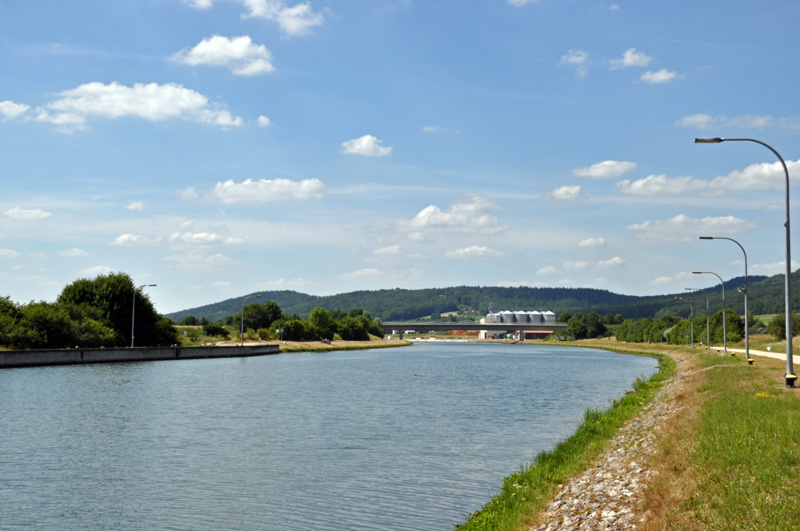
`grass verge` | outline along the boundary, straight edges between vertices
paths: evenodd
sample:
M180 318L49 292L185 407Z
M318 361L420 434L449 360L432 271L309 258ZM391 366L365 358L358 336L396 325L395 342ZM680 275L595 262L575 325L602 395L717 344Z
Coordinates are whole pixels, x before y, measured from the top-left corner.
M691 447L685 455L662 454L664 467L661 477L662 483L679 482L669 478L670 470L682 469L695 477L686 490L672 493L673 504L665 508L648 529L721 530L757 530L799 529L798 510L800 506L800 390L784 388L782 361L759 358L754 367L748 366L743 359L702 354L700 360L705 369L697 391L703 402L693 432L671 432L661 446L671 447L681 440L691 439Z
M662 383L674 374L675 362L667 355L650 352L638 352L634 354L657 357L660 369L647 381L637 381L633 390L615 402L606 410L589 409L585 413L584 421L573 435L556 446L553 451L540 453L533 463L505 479L502 488L483 509L475 513L464 523L457 528L462 531L490 530L494 531L526 529L535 515L543 509L559 485L587 468L601 452L605 445L628 420L636 416L655 396ZM626 354L632 354L632 352L607 349Z

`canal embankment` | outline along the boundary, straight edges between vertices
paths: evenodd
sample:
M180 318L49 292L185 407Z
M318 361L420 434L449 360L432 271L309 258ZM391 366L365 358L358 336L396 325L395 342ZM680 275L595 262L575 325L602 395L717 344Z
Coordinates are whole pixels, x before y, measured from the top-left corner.
M656 531L663 529L740 529L779 530L796 521L796 509L800 504L800 445L797 428L800 424L800 388L785 388L782 357L751 350L757 358L751 366L737 350L732 357L715 351L662 345L626 344L604 339L568 343L595 348L668 356L674 363L674 372L661 382L655 395L632 400L640 410L609 435L603 427L603 418L635 396L636 392L624 396L606 412L587 411L585 420L576 433L551 452L544 453L518 473L510 475L489 504L463 525L463 529L522 530L538 531L604 529ZM575 442L597 435L594 442L582 448Z
M161 361L165 360L244 357L278 354L281 349L276 345L230 345L228 346L179 347L138 347L134 348L66 349L18 350L0 351L0 368L16 368L61 365L124 362Z

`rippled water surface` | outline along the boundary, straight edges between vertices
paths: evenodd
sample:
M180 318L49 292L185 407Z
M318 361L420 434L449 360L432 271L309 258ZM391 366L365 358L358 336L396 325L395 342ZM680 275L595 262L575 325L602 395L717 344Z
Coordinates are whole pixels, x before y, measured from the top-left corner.
M540 346L424 343L405 348L318 354L295 354L224 360L193 360L0 370L0 528L253 529L297 530L320 529L449 529L486 503L507 475L572 433L588 406L604 407L630 389L636 377L648 377L656 368L655 360L594 350Z

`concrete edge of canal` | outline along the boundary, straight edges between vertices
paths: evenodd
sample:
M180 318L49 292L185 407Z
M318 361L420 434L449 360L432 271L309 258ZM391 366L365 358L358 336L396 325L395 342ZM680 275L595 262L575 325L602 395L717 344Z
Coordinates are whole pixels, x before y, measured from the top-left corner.
M258 345L256 346L216 346L194 347L140 347L134 348L74 349L24 350L0 351L0 369L78 364L122 362L157 361L165 360L244 357L279 354L280 350L279 345Z

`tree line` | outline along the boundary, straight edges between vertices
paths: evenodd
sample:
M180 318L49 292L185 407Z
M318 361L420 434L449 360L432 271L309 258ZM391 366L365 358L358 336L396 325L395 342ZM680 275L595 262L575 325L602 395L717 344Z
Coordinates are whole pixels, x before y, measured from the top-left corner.
M22 305L14 303L7 297L0 298L0 346L16 349L35 349L80 347L85 348L120 347L129 346L131 341L132 324L136 324L134 332L137 346L166 346L179 343L178 333L171 320L156 312L147 294L138 291L130 277L122 272L98 276L94 280L80 279L66 286L53 303L41 301Z
M228 337L230 333L226 327L234 327L238 330L245 329L245 334L249 339L299 341L331 340L336 339L362 341L370 340L370 335L383 338L384 332L381 319L372 318L369 312L365 312L361 309L352 309L348 312L337 310L327 310L321 307L313 308L306 320L295 314L285 315L275 301L269 300L263 303L254 302L244 306L244 328L242 324L242 311L215 322L210 322L204 318L198 319L192 315L188 315L181 321L182 325L202 325L205 333L209 335Z

